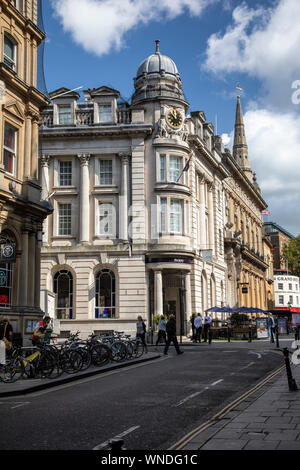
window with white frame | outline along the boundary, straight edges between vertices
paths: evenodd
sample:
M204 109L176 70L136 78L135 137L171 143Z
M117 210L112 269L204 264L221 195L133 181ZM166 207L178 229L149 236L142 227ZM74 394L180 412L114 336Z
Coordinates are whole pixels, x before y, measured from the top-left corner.
M58 235L63 236L70 236L72 233L72 214L71 203L59 203L58 206Z
M180 157L174 156L170 156L169 159L169 181L172 182L177 182L179 179L181 175L181 166L182 158Z
M71 105L58 105L58 121L59 125L68 125L72 124L72 118Z
M183 215L182 204L182 200L176 199L171 199L170 202L170 232L173 233L182 234L182 219Z
M160 181L162 182L166 181L166 155L160 155Z
M283 283L278 283L278 290L283 290Z
M160 210L161 208L160 215L160 232L163 234L167 232L167 199L165 198L161 198L160 203Z
M59 185L62 186L71 186L72 184L72 162L70 161L60 161L59 164Z
M290 282L289 285L289 290L293 290L292 284Z
M17 9L23 14L23 0L11 0L11 2L15 7Z
M279 304L282 305L284 304L284 296L283 295L279 295Z
M110 123L113 121L112 114L112 105L110 104L99 104L98 107L99 123Z
M112 160L108 160L100 159L100 164L99 162L100 167L99 176L99 181L100 185L112 185Z
M16 44L12 38L6 34L4 34L4 55L3 59L5 64L13 70L16 70L16 53L17 49Z
M289 303L292 304L293 304L293 297L291 294L289 297Z
M115 236L115 228L114 230L115 224L114 216L115 214L114 207L112 202L99 202L99 235L104 236Z
M16 160L16 141L17 131L11 126L5 123L4 135L4 153L3 158L4 168L9 174L15 175Z

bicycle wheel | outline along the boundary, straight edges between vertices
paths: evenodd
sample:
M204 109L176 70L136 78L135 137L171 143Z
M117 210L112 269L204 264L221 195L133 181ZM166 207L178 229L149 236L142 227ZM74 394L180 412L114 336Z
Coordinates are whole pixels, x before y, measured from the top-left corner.
M109 346L104 344L96 344L98 345L94 345L92 349L91 348L92 363L97 366L101 366L104 365L109 362L110 358L111 355Z
M130 341L126 341L127 355L127 359L132 359L134 355L135 352L134 343L133 343Z
M39 357L38 361L36 365L36 372L43 378L49 378L53 372L55 368L55 360L54 356L47 351L47 352L42 351Z
M76 350L64 350L62 352L60 361L64 371L65 372L70 374L78 372L81 369L83 361L80 353Z
M22 360L17 357L12 360L12 361L0 366L0 380L5 383L13 383L20 379L23 376L24 372L24 368L22 364Z
M76 351L80 353L82 359L82 363L81 370L85 370L89 368L91 364L92 360L92 356L89 350L85 347L79 347Z
M135 357L138 358L142 356L144 352L144 346L142 342L137 340L135 344Z
M121 361L125 359L127 355L127 350L126 346L123 342L119 341L115 341L111 346L112 360L117 362Z

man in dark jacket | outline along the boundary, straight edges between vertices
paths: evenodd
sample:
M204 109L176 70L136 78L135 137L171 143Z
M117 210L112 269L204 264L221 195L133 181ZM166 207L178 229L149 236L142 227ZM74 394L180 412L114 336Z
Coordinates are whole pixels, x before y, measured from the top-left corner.
M177 339L176 334L176 324L175 315L171 314L168 321L166 325L167 340L164 351L164 355L167 355L170 344L171 344L172 341L174 345L177 352L177 354L183 354L183 351L180 350Z

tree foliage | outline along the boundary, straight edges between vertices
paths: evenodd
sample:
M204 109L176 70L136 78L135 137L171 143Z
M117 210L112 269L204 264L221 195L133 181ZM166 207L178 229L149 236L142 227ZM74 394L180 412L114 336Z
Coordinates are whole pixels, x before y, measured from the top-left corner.
M287 259L288 263L288 268L292 273L294 275L300 277L300 235L293 239L289 242L288 246L285 247L283 251L283 256Z

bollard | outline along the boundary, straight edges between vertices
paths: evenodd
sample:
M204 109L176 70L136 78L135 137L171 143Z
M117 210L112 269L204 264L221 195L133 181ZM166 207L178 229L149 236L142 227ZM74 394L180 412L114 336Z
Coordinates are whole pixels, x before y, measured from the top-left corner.
M299 336L299 326L297 326L295 330L295 339L296 341L300 339Z
M209 328L209 335L208 333L209 340L209 344L213 343L212 342L212 332Z
M287 375L289 388L290 391L294 391L298 390L298 388L295 380L292 376L291 367L290 368L289 352L288 348L283 348L283 352L285 361Z
M230 342L230 337L231 333L230 328L228 325L227 332L228 342Z
M124 450L122 446L123 446L124 442L124 440L122 439L113 439L109 441L110 450L115 451L119 451Z
M252 342L252 332L251 327L250 325L248 330L249 332L249 338L248 342Z
M276 347L279 348L280 348L279 341L279 333L278 328L277 326L275 330L276 338Z

